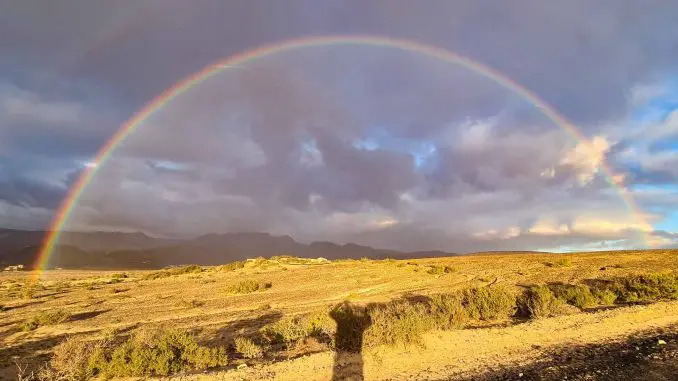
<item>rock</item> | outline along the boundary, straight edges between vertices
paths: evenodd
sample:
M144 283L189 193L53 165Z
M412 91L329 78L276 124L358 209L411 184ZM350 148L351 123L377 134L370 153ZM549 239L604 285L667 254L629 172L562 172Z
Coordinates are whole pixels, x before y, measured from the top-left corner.
M667 342L661 339L658 340L658 345L666 345L667 343Z

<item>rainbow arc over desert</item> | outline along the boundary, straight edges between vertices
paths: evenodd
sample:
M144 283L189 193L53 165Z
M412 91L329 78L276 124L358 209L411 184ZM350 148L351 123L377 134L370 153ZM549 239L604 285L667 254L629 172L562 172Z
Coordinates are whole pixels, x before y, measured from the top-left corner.
M578 142L585 142L589 139L563 116L535 94L505 75L490 67L446 49L413 41L377 36L355 35L333 35L299 38L262 46L234 55L210 65L178 82L159 95L129 119L108 141L98 152L95 158L72 187L53 220L34 265L34 274L39 275L46 267L62 231L79 199L89 183L94 179L97 172L115 150L118 145L127 138L153 114L166 107L175 99L193 87L230 68L280 53L316 47L349 45L368 46L397 49L435 59L466 68L493 81L518 95L530 103L544 115ZM604 162L599 169L609 183L619 194L629 211L641 226L647 226L642 213L627 190L614 178L612 170Z

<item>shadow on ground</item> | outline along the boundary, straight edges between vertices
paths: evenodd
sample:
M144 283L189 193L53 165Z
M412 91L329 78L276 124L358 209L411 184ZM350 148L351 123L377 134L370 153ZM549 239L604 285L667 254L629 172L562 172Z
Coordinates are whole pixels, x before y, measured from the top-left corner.
M93 311L74 314L69 318L69 322L72 322L85 320L93 318L98 316L104 313L111 311L111 309L106 309L104 310L99 310Z

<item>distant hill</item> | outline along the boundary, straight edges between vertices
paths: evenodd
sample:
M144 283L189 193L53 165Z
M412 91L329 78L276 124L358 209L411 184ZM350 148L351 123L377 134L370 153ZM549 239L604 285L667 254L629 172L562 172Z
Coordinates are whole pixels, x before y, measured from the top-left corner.
M237 260L258 257L270 257L276 255L290 255L309 258L323 257L328 259L351 258L357 259L364 257L375 259L391 258L413 258L457 255L440 251L430 251L410 253L375 248L350 243L341 245L330 242L313 242L309 244L299 243L289 236L276 236L266 233L253 232L241 233L209 234L186 240L158 238L148 236L142 233L98 232L64 232L50 262L50 267L104 269L127 268L149 269L182 264L217 265ZM23 264L28 267L34 264L46 232L0 229L0 266Z

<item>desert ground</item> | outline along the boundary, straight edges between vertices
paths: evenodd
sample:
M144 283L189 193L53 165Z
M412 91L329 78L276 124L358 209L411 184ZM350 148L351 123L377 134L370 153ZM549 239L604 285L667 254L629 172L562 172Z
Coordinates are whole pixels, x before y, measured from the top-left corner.
M261 343L267 328L296 317L315 314L345 302L352 306L385 305L394 300L415 302L436 294L455 294L470 289L499 288L518 294L535 285L579 285L646 274L678 274L678 250L650 250L567 254L493 253L441 258L397 260L341 260L335 261L280 258L251 260L237 265L159 271L121 271L53 270L44 272L38 279L29 272L5 272L0 275L0 379L38 379L39 369L55 364L54 353L67 340L97 341L105 337L124 338L152 328L186 331L203 347L223 348L229 360L200 370L182 369L170 372L169 377L195 380L325 380L354 377L369 380L556 380L614 380L619 379L678 380L678 287L674 284L662 285L663 294L651 300L601 303L577 307L569 305L550 315L532 318L509 315L492 318L469 318L451 329L433 328L411 334L416 340L367 346L352 354L334 350L339 341L331 343L309 336L293 341ZM233 345L237 337L250 337L259 349L251 354ZM55 310L63 315L50 321L38 317Z

